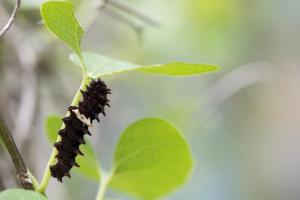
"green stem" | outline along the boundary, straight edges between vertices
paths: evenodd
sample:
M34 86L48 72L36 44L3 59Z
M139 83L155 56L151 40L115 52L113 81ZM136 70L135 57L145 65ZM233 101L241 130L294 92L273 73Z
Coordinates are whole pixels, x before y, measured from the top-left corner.
M28 170L28 172L27 172L32 182L33 187L35 191L38 190L39 186L39 183L38 182L32 173Z
M56 156L58 152L56 148L53 148L52 152L49 159L48 163L44 172L43 178L37 191L41 193L45 193L45 191L49 183L51 175L50 168L49 168L50 166L55 164L56 163L56 159L55 156ZM85 90L87 85L88 83L89 85L90 79L88 75L87 75L85 70L83 70L83 78L80 86L71 104L71 106L77 106L82 96L81 90ZM60 138L62 137L58 136L56 141L58 142L62 139ZM64 123L62 126L62 130L64 127ZM70 115L69 114L69 112L68 112L66 116Z
M111 174L107 174L102 170L101 180L100 187L99 187L97 195L95 200L104 200L105 198L105 194L107 190L110 180L112 176Z

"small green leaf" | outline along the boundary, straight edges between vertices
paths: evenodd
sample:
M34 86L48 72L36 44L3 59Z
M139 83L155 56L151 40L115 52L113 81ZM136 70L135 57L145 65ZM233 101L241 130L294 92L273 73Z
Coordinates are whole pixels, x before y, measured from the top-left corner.
M100 180L100 176L99 165L97 161L96 156L93 149L91 144L87 141L86 140L86 144L80 146L81 151L83 152L84 156L77 155L79 156L76 157L76 161L80 166L80 168L75 168L75 171L80 174L84 175L86 177L97 181ZM52 146L56 140L58 136L58 132L61 128L62 124L62 119L63 118L58 115L51 115L46 118L45 123L45 128L48 139L50 142Z
M139 69L137 70L143 72L155 74L159 74L173 76L183 76L198 75L204 73L216 71L219 69L217 66L206 64L197 64L178 62L174 62L172 63L155 65L143 66Z
M61 1L49 1L41 5L41 15L46 26L51 31L56 35L63 41L81 58L82 58L80 46L81 40L84 33L83 29L82 29L74 16L74 7L73 3L69 2Z
M46 118L45 123L45 129L48 139L52 145L53 144L56 142L58 136L58 132L61 128L63 123L62 120L62 118L58 115L50 115Z
M36 192L27 190L19 189L9 189L0 193L0 200L47 200L47 198L41 194Z
M154 199L171 191L186 181L192 166L191 152L187 143L179 131L174 126L162 119L156 118L147 118L138 121L130 125L123 133L119 141L114 155L113 172L110 181L110 186L123 191L127 192L145 199Z
M98 78L102 76L112 75L118 73L135 70L147 73L164 75L175 76L183 76L198 75L209 72L217 71L219 68L218 66L206 64L195 64L179 62L175 62L167 64L151 65L139 65L131 63L110 58L103 55L98 54L89 52L83 52L83 56L87 67L87 71L88 75L92 78ZM76 64L80 66L80 59L74 54L70 54L70 60Z

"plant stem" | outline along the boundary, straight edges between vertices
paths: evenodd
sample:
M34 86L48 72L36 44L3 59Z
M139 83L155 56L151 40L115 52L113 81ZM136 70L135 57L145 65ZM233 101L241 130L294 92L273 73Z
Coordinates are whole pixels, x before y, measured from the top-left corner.
M37 191L41 193L45 193L45 191L49 183L51 175L50 168L49 168L50 166L55 164L56 160L55 156L56 156L58 152L56 148L54 147L50 156L48 163L44 172L43 178ZM83 70L83 78L80 86L71 104L71 106L77 106L82 96L81 90L85 90L87 85L88 83L89 85L90 79L88 75L87 75L85 70ZM56 142L59 142L61 139L60 135L59 137L58 135ZM69 112L67 112L66 116L70 115L69 114ZM65 125L63 123L62 128L63 129Z
M105 198L105 194L107 190L110 180L112 176L113 175L105 173L102 169L102 173L101 177L102 175L100 186L98 190L98 192L95 200L104 200Z
M4 121L0 112L0 136L4 145L10 156L12 160L16 170L17 174L17 178L23 188L29 190L34 190L31 180L28 175L26 166L25 165L24 161L19 151L18 150L13 138Z
M13 11L8 21L4 27L0 30L0 37L6 33L12 25L15 19L17 13L21 5L21 0L16 0L16 3Z
M32 182L33 187L35 191L39 188L39 184L35 177L33 175L30 171L31 170L28 170L28 174Z

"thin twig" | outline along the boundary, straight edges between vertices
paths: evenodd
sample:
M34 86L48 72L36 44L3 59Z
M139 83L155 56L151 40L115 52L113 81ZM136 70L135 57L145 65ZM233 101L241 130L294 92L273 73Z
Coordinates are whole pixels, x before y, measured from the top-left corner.
M196 101L199 106L201 101L201 112L203 117L207 118L216 112L221 105L227 100L235 94L245 88L257 83L266 82L270 80L274 77L274 68L271 64L263 62L259 62L255 63L252 63L240 66L229 72L228 72L214 83L209 88L205 89L199 97L198 101Z
M125 1L115 0L102 0L102 4L99 7L99 9L101 9L105 8L106 5L110 5L137 18L138 19L139 19L145 23L153 27L155 27L157 28L161 26L160 22L146 15L130 5L130 4L123 2Z
M17 13L19 9L21 4L21 0L16 0L16 3L12 13L9 19L6 24L2 29L0 32L0 37L4 35L9 29L12 25L16 16Z
M131 28L136 32L139 37L140 37L143 32L143 30L144 30L142 26L136 23L135 23L129 19L125 17L124 17L120 14L112 11L110 10L105 9L101 11L103 12L101 13L103 13L108 16L125 24Z
M28 176L26 167L22 157L16 146L15 142L3 119L1 113L0 114L0 135L4 145L10 155L11 158L15 167L17 174L17 178L19 182L23 188L29 190L33 190L33 186L29 177Z

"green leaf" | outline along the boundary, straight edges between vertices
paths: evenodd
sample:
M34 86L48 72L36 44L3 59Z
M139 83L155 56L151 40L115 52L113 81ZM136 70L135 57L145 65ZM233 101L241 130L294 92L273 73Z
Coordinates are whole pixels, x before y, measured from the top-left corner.
M183 76L198 75L209 72L218 71L219 67L215 65L203 64L195 64L179 62L174 62L166 64L152 65L139 65L131 63L110 58L103 55L89 52L83 52L83 56L87 67L87 71L88 75L92 78L98 78L102 76L112 75L118 73L135 70L147 73L164 75L175 76ZM76 64L80 66L80 59L74 54L70 54L70 60Z
M63 123L62 120L61 116L57 115L53 114L55 115L50 115L46 118L45 123L45 129L48 139L52 145L53 144L56 142L58 136L58 132L61 128Z
M174 126L162 119L156 118L147 118L138 121L130 125L123 133L118 143L114 156L113 172L110 181L110 186L123 191L127 192L145 199L153 199L159 196L166 194L185 182L192 167L192 161L190 149L186 141L178 130Z
M99 165L96 158L95 152L90 143L87 140L85 145L81 145L80 148L84 155L85 156L82 156L78 155L76 158L76 162L81 166L78 168L74 168L76 172L86 177L97 181L100 180L100 174ZM46 118L45 123L45 128L48 139L50 142L52 146L56 140L58 136L58 132L61 128L62 124L62 119L63 118L58 115L51 115Z
M111 75L117 73L119 73L137 69L139 66L132 63L127 62L114 59L104 56L104 55L87 52L83 52L82 54L84 58L86 66L87 66L87 72L90 78L99 78L100 76ZM80 66L80 59L75 54L71 54L69 58L70 58L71 61Z
M139 69L138 70L143 72L155 74L159 74L173 76L183 76L198 75L204 73L215 71L219 69L217 66L205 64L197 64L178 62L171 62L173 63L155 65L143 66Z
M61 1L49 1L41 5L41 15L46 26L51 31L58 37L63 41L81 58L82 58L80 47L81 40L84 33L83 29L82 29L74 16L74 7L73 3L69 2Z
M79 174L83 175L88 178L96 181L100 181L101 176L100 171L100 167L97 160L94 149L92 147L91 143L87 141L85 145L81 145L80 148L84 155L85 156L80 156L80 155L76 157L76 161L80 166L79 168L75 168L75 172L79 173Z
M39 193L27 190L19 189L9 189L0 193L0 200L47 200L47 198Z

